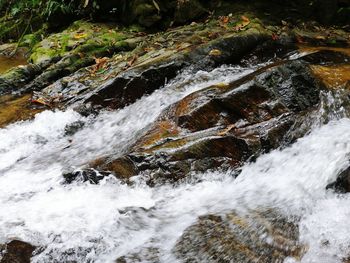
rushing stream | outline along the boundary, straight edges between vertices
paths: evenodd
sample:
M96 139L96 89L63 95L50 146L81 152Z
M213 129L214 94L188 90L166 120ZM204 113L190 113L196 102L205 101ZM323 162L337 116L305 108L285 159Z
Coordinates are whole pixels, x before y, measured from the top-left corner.
M300 218L300 241L309 246L301 262L340 262L346 256L350 242L349 234L350 200L349 195L338 195L331 191L326 191L326 185L335 180L336 175L348 165L350 149L350 122L340 108L323 110L329 106L326 101L338 99L330 94L324 94L325 104L310 120L313 131L287 148L275 150L258 158L256 162L244 164L240 176L235 179L230 172L212 172L195 176L192 181L175 186L165 185L152 188L138 181L131 186L122 183L113 177L107 177L97 185L79 182L63 184L62 172L77 169L89 161L109 153L120 155L139 137L143 129L155 120L164 108L193 92L215 83L232 81L252 72L253 68L230 67L226 66L207 72L201 71L194 75L189 71L185 71L163 88L119 111L106 111L94 118L84 118L72 110L62 111L45 111L37 115L34 120L12 124L0 131L0 244L16 238L44 248L33 258L33 262L113 262L118 257L138 251L142 248L157 247L162 262L176 262L171 250L185 229L196 221L198 216L210 213L221 213L232 210L247 210L262 207L271 207L279 209L287 216L296 216ZM65 127L79 120L85 123L84 127L72 136L65 136ZM325 114L332 120L323 125L319 118L325 118ZM285 262L295 262L288 257Z

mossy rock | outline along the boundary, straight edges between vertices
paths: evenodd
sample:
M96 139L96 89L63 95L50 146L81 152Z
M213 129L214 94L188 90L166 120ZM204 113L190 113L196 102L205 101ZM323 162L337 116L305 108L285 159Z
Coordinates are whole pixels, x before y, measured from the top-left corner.
M126 43L122 41L128 37L123 32L119 32L114 29L112 25L100 24L95 24L84 21L76 21L69 27L67 29L60 33L53 34L36 45L33 49L30 57L30 61L35 64L42 63L46 61L49 61L54 58L75 54L79 54L87 56L99 56L99 54L105 55L109 50L112 54L115 50L119 51L128 49Z

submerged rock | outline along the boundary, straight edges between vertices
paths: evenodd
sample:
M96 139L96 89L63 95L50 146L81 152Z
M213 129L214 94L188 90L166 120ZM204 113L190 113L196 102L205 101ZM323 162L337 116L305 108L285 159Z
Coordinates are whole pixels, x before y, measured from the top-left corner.
M305 251L305 247L298 242L298 227L296 223L271 210L264 211L254 211L244 215L233 212L222 215L209 215L201 216L196 223L186 229L175 245L173 251L179 260L184 263L205 262L236 262L245 263L262 262L266 263L281 262L288 257L299 260Z
M13 240L3 246L0 246L0 263L30 263L33 251L37 248L34 246L28 243L18 240Z

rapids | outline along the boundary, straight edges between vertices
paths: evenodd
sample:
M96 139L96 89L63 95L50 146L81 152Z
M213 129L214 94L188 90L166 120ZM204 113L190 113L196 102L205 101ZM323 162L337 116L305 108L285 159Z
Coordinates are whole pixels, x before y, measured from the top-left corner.
M350 142L350 122L341 104L341 93L324 93L320 109L307 119L311 130L307 135L288 147L275 150L261 156L254 162L245 164L236 180L233 171L227 172L218 171L192 175L191 180L175 185L163 185L152 188L135 179L133 185L126 185L111 176L104 179L97 185L79 182L63 184L62 172L73 169L78 169L91 160L110 153L121 155L157 117L166 107L195 91L216 83L232 81L252 72L255 68L247 68L223 66L210 72L201 71L194 74L189 70L183 72L174 80L166 84L163 88L127 107L117 111L106 111L95 117L84 118L72 110L60 111L45 111L36 115L34 120L14 123L0 130L0 244L14 238L24 240L40 248L32 262L114 262L118 257L152 247L158 247L161 262L176 262L171 250L185 229L196 221L198 216L210 213L223 213L233 209L241 211L264 207L277 209L287 216L300 218L300 241L308 245L308 250L301 262L341 262L346 255L350 242L349 232L350 198L347 194L339 195L326 189L326 185L335 180L336 175L349 164ZM72 136L65 135L65 127L77 121L84 122L84 127ZM294 262L288 257L285 262Z

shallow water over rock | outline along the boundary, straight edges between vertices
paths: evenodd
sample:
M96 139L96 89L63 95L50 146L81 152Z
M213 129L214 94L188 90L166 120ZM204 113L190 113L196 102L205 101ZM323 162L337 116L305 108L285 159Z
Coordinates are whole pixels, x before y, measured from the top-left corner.
M26 65L27 63L26 58L22 57L9 57L0 55L0 74L16 66L22 65Z

